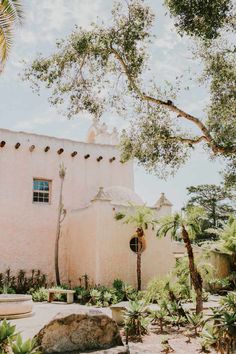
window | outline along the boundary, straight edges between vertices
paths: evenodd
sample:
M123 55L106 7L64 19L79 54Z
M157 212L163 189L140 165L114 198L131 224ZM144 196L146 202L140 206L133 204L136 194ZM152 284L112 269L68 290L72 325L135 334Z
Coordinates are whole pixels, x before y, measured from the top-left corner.
M50 186L51 182L49 180L35 179L33 181L33 202L38 203L49 203L50 201Z
M140 248L141 253L144 249L144 244L143 240L141 240L139 241L138 237L133 237L130 241L130 248L133 252L137 253L138 251L138 247L140 247Z

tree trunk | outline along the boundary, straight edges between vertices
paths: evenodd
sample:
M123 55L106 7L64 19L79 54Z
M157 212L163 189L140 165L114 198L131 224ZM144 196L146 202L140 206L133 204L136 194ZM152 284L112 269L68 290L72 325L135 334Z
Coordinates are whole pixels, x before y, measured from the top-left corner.
M202 278L195 265L193 251L189 235L184 225L182 225L182 235L187 251L189 263L189 268L191 281L196 294L196 313L198 314L203 311L202 288Z
M142 251L138 250L137 255L137 290L139 290L140 292L141 288L141 252Z
M144 235L143 229L141 228L137 228L136 233L137 233L138 243L137 260L137 290L140 291L141 289L141 262L142 244L142 238Z
M56 285L59 286L61 285L60 279L59 264L59 242L61 231L61 219L63 210L62 195L64 179L64 174L63 176L60 172L59 174L61 179L60 190L59 200L58 209L57 225L56 234L55 244L54 259L55 271Z
M216 228L217 227L216 222L216 202L217 201L213 200L212 205L212 211L213 223L213 227Z

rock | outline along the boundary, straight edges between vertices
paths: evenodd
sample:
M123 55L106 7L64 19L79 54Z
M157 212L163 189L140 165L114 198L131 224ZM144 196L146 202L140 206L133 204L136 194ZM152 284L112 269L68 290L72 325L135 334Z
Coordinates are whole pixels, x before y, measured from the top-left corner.
M83 351L92 350L107 349L116 346L122 346L123 344L119 332L117 324L112 319L105 315L101 311L95 310L81 310L75 313L59 313L55 318L42 328L36 336L37 341L41 348L43 353L62 353L75 351L79 352Z

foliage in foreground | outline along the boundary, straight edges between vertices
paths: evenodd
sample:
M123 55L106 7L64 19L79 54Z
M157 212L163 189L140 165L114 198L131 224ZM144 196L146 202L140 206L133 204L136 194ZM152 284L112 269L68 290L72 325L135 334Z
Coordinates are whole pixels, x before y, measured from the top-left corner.
M33 340L29 339L24 342L22 339L21 335L16 333L16 327L5 320L3 320L0 324L0 353L3 354L40 354L40 352L36 342L33 338Z
M184 310L180 303L168 300L158 301L159 309L155 310L148 309L148 305L141 301L131 301L127 309L124 314L126 338L126 343L134 337L135 337L142 342L142 336L148 333L151 324L157 328L159 328L159 334L164 333L164 331L174 329L178 331L180 328L185 329L184 333L190 342L192 337L200 336L203 350L210 350L213 348L222 354L231 354L235 353L236 345L236 293L231 293L222 299L221 305L217 308L211 308L211 314L197 314L193 313L189 310Z
M235 353L236 347L236 293L229 293L222 301L221 307L218 309L212 309L212 313L206 321L201 335L202 337L202 344L203 348L209 347L213 347L221 353Z

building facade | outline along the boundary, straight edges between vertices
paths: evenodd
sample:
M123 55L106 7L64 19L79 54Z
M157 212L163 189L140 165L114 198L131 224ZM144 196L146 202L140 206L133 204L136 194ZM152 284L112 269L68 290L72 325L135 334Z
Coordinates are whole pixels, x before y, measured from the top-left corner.
M76 285L83 274L87 274L93 283L110 285L116 277L135 285L136 279L136 253L131 249L130 241L135 231L133 227L114 220L114 213L118 210L129 207L127 203L144 204L134 191L133 162L120 163L119 151L116 146L117 134L114 129L110 134L104 125L99 128L93 126L89 131L86 143L28 133L0 129L0 198L1 202L0 223L0 273L9 268L14 272L21 269L28 271L39 269L48 276L49 282L54 281L54 248L56 233L60 187L59 167L62 162L67 170L63 190L63 203L66 210L66 217L63 223L60 241L59 263L62 281ZM174 254L176 246L169 238L158 240L153 232L149 231L146 236L147 243L142 256L143 282L144 286L152 277L166 274L175 262ZM154 208L157 217L171 212L171 205L163 194Z

